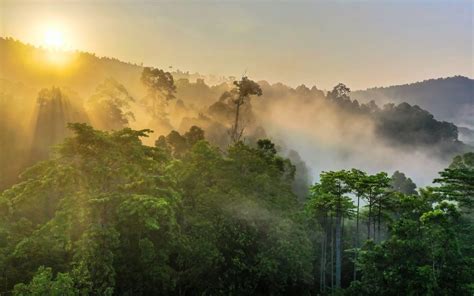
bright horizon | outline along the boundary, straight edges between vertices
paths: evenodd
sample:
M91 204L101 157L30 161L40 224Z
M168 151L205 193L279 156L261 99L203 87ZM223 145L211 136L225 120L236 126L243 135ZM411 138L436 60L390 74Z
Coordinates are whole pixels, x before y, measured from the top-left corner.
M21 2L1 1L0 35L38 46L67 50L77 50L115 58L123 61L168 69L196 72L205 75L238 76L245 72L254 79L285 83L294 86L302 84L328 90L339 82L346 83L352 90L409 83L435 78L459 75L473 78L473 32L472 21L473 5L468 1L450 3L441 1L408 3L394 2L379 4L374 2L296 3L198 3L139 2L135 4L125 1L118 4L105 1L99 3L79 3ZM336 22L333 15L341 15Z

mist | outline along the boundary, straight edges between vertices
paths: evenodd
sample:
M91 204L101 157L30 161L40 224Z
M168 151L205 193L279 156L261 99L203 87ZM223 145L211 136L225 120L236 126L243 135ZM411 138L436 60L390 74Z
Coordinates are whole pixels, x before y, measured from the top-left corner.
M311 169L311 176L314 182L322 171L358 168L373 173L384 171L391 173L397 170L405 172L408 176L412 177L418 186L430 185L433 179L451 160L439 154L436 148L423 146L408 149L404 146L387 143L386 139L376 134L375 122L365 115L355 114L342 110L323 99L303 102L295 95L282 97L267 104L261 103L261 107L256 109L263 126L271 138L281 139L289 149L296 149ZM257 98L255 105L260 106Z
M45 50L32 47L10 39L2 39L0 43L5 63L1 73L3 77L1 87L3 111L8 113L2 119L3 146L7 147L4 159L8 184L27 166L51 154L54 145L60 143L67 134L66 125L70 120L88 122L98 129L109 130L128 126L134 129L151 129L155 133L143 140L146 145L153 145L160 135L166 135L174 130L184 133L196 125L205 131L206 139L224 149L230 144L229 131L233 123L234 111L232 102L227 102L224 94L232 90L236 77L209 76L177 70L171 71L176 87L175 99L167 101L162 107L163 117L155 118L150 113L150 105L146 105L147 89L140 80L141 66L124 63L114 59L100 58L84 53L69 53L68 64L52 66L49 60L40 58L52 54ZM402 171L415 180L418 186L429 185L438 172L449 164L453 156L470 148L459 141L455 125L437 120L428 111L408 104L383 106L384 101L378 105L356 92L357 96L364 105L350 98L350 93L339 98L330 98L328 91L302 85L296 88L280 83L271 84L265 81L258 81L264 95L253 98L244 104L241 118L243 130L242 140L250 144L255 143L260 138L269 138L276 143L281 153L286 157L291 152L301 164L303 182L314 182L322 171L357 168L373 173L380 171L391 173L397 170ZM67 111L52 109L41 115L41 91L57 87L64 97L64 101L58 101L57 106L69 106ZM54 127L61 136L53 137L48 134ZM8 136L13 127L17 128L14 139ZM11 158L21 157L12 165L6 161ZM107 109L110 102L117 105L111 109ZM32 56L36 63L31 63Z
M0 68L0 295L318 295L322 296L435 295L474 295L474 199L474 80L471 74L472 8L468 5L372 2L245 2L193 3L124 1L24 3L0 0Z

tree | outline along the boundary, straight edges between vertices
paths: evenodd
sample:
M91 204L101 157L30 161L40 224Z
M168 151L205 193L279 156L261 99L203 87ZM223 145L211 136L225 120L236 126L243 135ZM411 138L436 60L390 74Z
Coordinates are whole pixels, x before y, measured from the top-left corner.
M457 230L460 242L460 249L462 253L469 258L474 258L474 218L472 210L474 205L474 152L461 155L455 157L449 167L439 173L440 177L434 180L441 186L428 189L438 194L438 202L445 200L453 201L457 204L462 215L458 222L459 226Z
M459 202L460 206L464 209L470 211L474 206L474 153L470 152L462 155L456 156L450 166L440 173L440 178L435 179L434 182L439 183L441 186L435 189L444 195L447 199Z
M335 288L341 288L342 258L342 217L351 217L354 206L350 198L345 195L351 191L348 180L348 172L343 170L344 171L330 172L323 172L320 176L320 183L314 185L312 189L313 191L313 198L318 198L319 194L324 199L329 200L329 208L332 214L334 214L335 220L335 281ZM326 202L318 202L314 205L326 205Z
M51 151L51 147L62 142L70 133L66 125L70 122L86 122L85 115L81 107L76 104L65 91L55 87L48 89L43 89L38 93L37 104L37 117L34 123L33 139L29 164L33 164L37 161L47 159Z
M368 175L360 180L358 186L363 190L363 194L367 202L366 208L368 208L367 221L367 239L371 239L371 225L373 225L373 235L372 237L375 241L376 237L376 228L377 220L379 225L378 230L378 235L380 239L380 226L382 210L388 197L389 192L388 191L390 179L385 172L381 172L373 175ZM374 214L374 210L378 210L377 214Z
M364 186L367 175L366 173L356 169L352 169L347 179L348 184L351 188L351 192L355 194L357 198L356 215L356 225L355 244L354 261L353 280L355 281L357 278L357 269L355 265L357 261L358 252L360 235L359 223L360 207L360 201L364 196L366 188Z
M439 145L441 151L450 153L462 151L461 143L458 140L458 132L457 128L453 123L442 121L437 121L432 114L416 105L412 106L404 101L398 105L392 104L386 104L380 111L375 114L376 133L395 144L400 144L406 147L415 146L428 146Z
M0 198L1 226L17 236L11 236L6 245L0 245L1 254L6 254L7 275L10 279L9 284L28 281L39 266L48 266L54 271L67 271L82 294L110 295L114 293L121 294L134 294L151 282L155 288L147 294L171 289L169 280L173 239L169 238L175 230L175 212L178 195L171 187L164 168L167 157L161 149L142 145L140 138L149 134L149 130L135 131L128 128L110 133L95 130L86 124L70 124L75 136L67 139L58 149L54 158L36 165L24 173L22 184L3 192ZM155 272L142 281L133 277L123 280L122 276L129 275L126 271L136 264L137 245L140 241L145 250L147 244L144 240L151 241L156 258L163 258L152 262L155 270L166 271L165 275ZM151 229L139 238L133 235L144 229ZM135 229L130 230L121 223L125 220ZM151 218L146 215L147 211L151 212ZM138 218L132 214L137 212Z
M291 160L295 167L295 179L293 183L293 190L299 198L300 202L304 203L307 199L309 195L310 179L310 172L308 166L298 153L294 150L290 150L287 157Z
M333 89L333 90L328 92L327 97L328 98L332 100L349 100L350 98L349 96L350 92L350 88L348 88L345 84L341 83L338 83Z
M155 146L160 148L170 153L173 157L177 158L181 158L198 142L204 139L204 131L200 128L196 126L192 126L189 131L182 135L179 132L172 130L166 137L162 135L155 142Z
M410 179L412 178L407 178L404 173L397 171L395 171L391 177L390 185L392 189L392 190L405 194L417 194L416 188L417 188L416 184Z
M472 281L472 263L459 252L459 213L453 205L443 202L433 207L434 198L429 191L422 191L420 196L413 196L399 195L398 206L400 213L400 218L391 225L391 237L379 244L369 240L364 246L360 254L358 264L362 274L361 281L354 281L347 293L353 295L470 295L473 289L469 287Z
M187 142L190 147L194 146L197 142L205 139L205 135L204 130L197 126L192 126L189 131L184 134L184 138L185 137Z
M167 114L165 110L166 105L169 100L175 99L176 88L172 74L164 71L160 69L145 67L141 75L141 80L147 89L148 93L145 99L145 102L151 115L156 119L162 120L166 118Z
M23 182L4 192L0 197L0 255L2 292L10 292L14 284L35 282L35 273L41 265L51 269L51 274L67 273L78 295L237 294L305 294L311 287L312 254L311 245L305 227L298 218L299 204L291 189L294 166L287 160L278 155L274 144L268 139L259 140L254 148L239 141L223 152L202 139L203 133L197 126L183 136L175 133L186 147L177 158L160 146L163 139L168 147L167 137L160 138L158 147L144 146L139 138L148 135L149 130L136 131L128 128L110 132L98 131L85 124L70 124L73 135L60 145L54 157L31 168L23 176ZM41 281L43 286L50 287L54 276ZM28 287L20 285L18 291L28 291ZM50 295L49 290L43 290L43 294Z
M330 226L329 219L332 218L332 196L322 191L320 186L312 186L310 190L310 197L306 203L305 207L310 217L317 220L323 233L322 237L320 240L320 253L319 278L320 292L326 292L326 276L328 240L329 232L333 230ZM331 279L333 276L331 268Z
M177 175L178 184L182 191L184 210L182 228L186 237L188 251L179 257L182 263L178 270L181 286L191 293L222 294L302 294L311 281L311 254L310 243L302 226L295 217L298 209L297 200L291 190L292 180L287 178L291 169L282 158L277 155L275 146L270 140L261 140L256 147L251 147L240 142L230 146L225 154L205 141L198 141L180 161L174 163L173 170Z
M244 129L239 127L239 122L240 108L245 102L250 100L250 96L255 95L260 96L262 95L262 91L259 85L255 82L249 79L244 75L240 81L234 81L235 88L232 93L233 97L232 100L235 105L235 118L234 123L231 130L231 138L234 143L240 140Z
M53 276L52 269L41 266L38 269L35 275L31 281L27 284L17 284L14 288L13 295L18 296L40 296L44 295L59 296L73 296L80 295L79 291L74 287L74 281L68 273L58 273L54 279Z
M188 149L188 145L185 137L180 134L176 131L172 130L166 137L166 141L172 148L174 157L178 158L184 154L187 150Z
M134 114L130 111L124 111L130 109L130 103L134 101L133 97L129 93L125 87L112 78L109 78L99 85L97 86L95 94L88 100L89 110L89 114L92 118L93 123L97 124L98 128L106 130L116 130L124 128L128 125L130 120L134 120Z

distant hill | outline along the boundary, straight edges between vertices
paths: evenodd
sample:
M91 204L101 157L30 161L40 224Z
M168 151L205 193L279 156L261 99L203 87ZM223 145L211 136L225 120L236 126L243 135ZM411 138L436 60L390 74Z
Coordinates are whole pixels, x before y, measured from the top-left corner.
M437 119L452 122L459 126L474 127L474 80L467 77L459 76L454 77L434 79L427 80L410 84L391 86L387 87L373 88L362 91L356 91L351 93L351 98L356 99L361 102L366 102L373 100L378 104L407 102L413 105L418 105L422 108L431 112Z
M98 83L108 78L112 78L122 82L126 82L128 90L133 94L140 93L143 89L139 78L144 66L121 61L115 58L99 57L91 53L76 51L69 52L49 50L21 42L12 38L6 38L0 37L0 79L5 79L11 82L20 82L27 83L26 87L33 88L36 92L43 88L54 86L67 87L75 90L82 96L87 96L96 89ZM191 73L173 69L165 69L172 73L175 79L185 78L193 81L206 78L198 73ZM207 80L213 79L218 82L224 78L208 77Z
M90 53L78 52L53 52L40 48L9 38L0 38L0 78L7 79L12 82L28 82L28 87L33 89L37 92L41 88L54 86L67 87L75 90L82 96L87 96L93 91L99 82L107 78L112 77L121 82L126 82L127 89L134 95L141 95L142 87L139 79L143 66L124 62L114 58L100 57ZM452 122L459 126L474 128L474 80L466 77L456 76L454 77L427 80L410 84L367 89L363 91L355 91L351 93L351 98L356 99L360 102L368 102L373 100L378 104L407 102L412 105L417 105L433 114L436 119ZM225 77L208 77L195 73L191 73L173 69L166 69L171 71L175 79L185 78L194 81L198 79L204 79L207 85L233 80ZM56 62L61 59L67 60L67 67L62 68L60 63Z

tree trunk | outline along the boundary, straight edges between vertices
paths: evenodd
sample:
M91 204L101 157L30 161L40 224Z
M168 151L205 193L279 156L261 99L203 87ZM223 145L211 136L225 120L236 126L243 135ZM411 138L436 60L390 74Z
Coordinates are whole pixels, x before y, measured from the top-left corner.
M325 281L324 270L325 261L324 255L325 257L325 241L327 236L326 225L326 217L324 217L323 220L322 227L323 231L323 235L321 241L321 249L320 268L320 292L323 292L324 290L324 285L323 281Z
M243 104L241 103L242 99L240 97L236 104L236 110L234 127L232 133L232 139L235 143L236 142L238 141L240 137L238 135L238 124L239 120L240 106Z
M326 291L326 287L327 277L326 273L327 259L327 240L328 236L327 227L327 217L325 217L326 221L324 236L324 244L323 263L323 282L322 280L323 286L323 291Z
M373 223L373 239L375 243L376 241L376 217L375 210L376 210L374 207ZM374 205L375 207L375 204Z
M378 242L382 241L381 240L381 232L380 234L381 228L381 213L382 203L380 200L379 204L378 213Z
M331 289L335 288L334 287L334 240L333 221L333 217L331 214L331 220L330 227L331 237L330 235L331 241L331 270L330 268L331 274Z
M335 237L336 251L335 255L336 257L336 265L335 267L336 271L335 276L335 280L336 288L341 288L341 277L342 257L341 259L342 249L341 244L342 240L342 236L341 217L341 213L340 209L338 209L336 215L336 227L335 231L336 233Z
M367 220L367 240L370 240L371 236L370 238L371 230L370 232L371 222L371 208L372 204L371 203L371 199L367 200L369 201L369 208Z
M356 230L355 247L356 249L354 253L354 264L353 279L354 281L357 280L357 274L356 263L358 255L359 241L359 215L360 201L360 197L358 194L357 198L357 202L356 221Z

